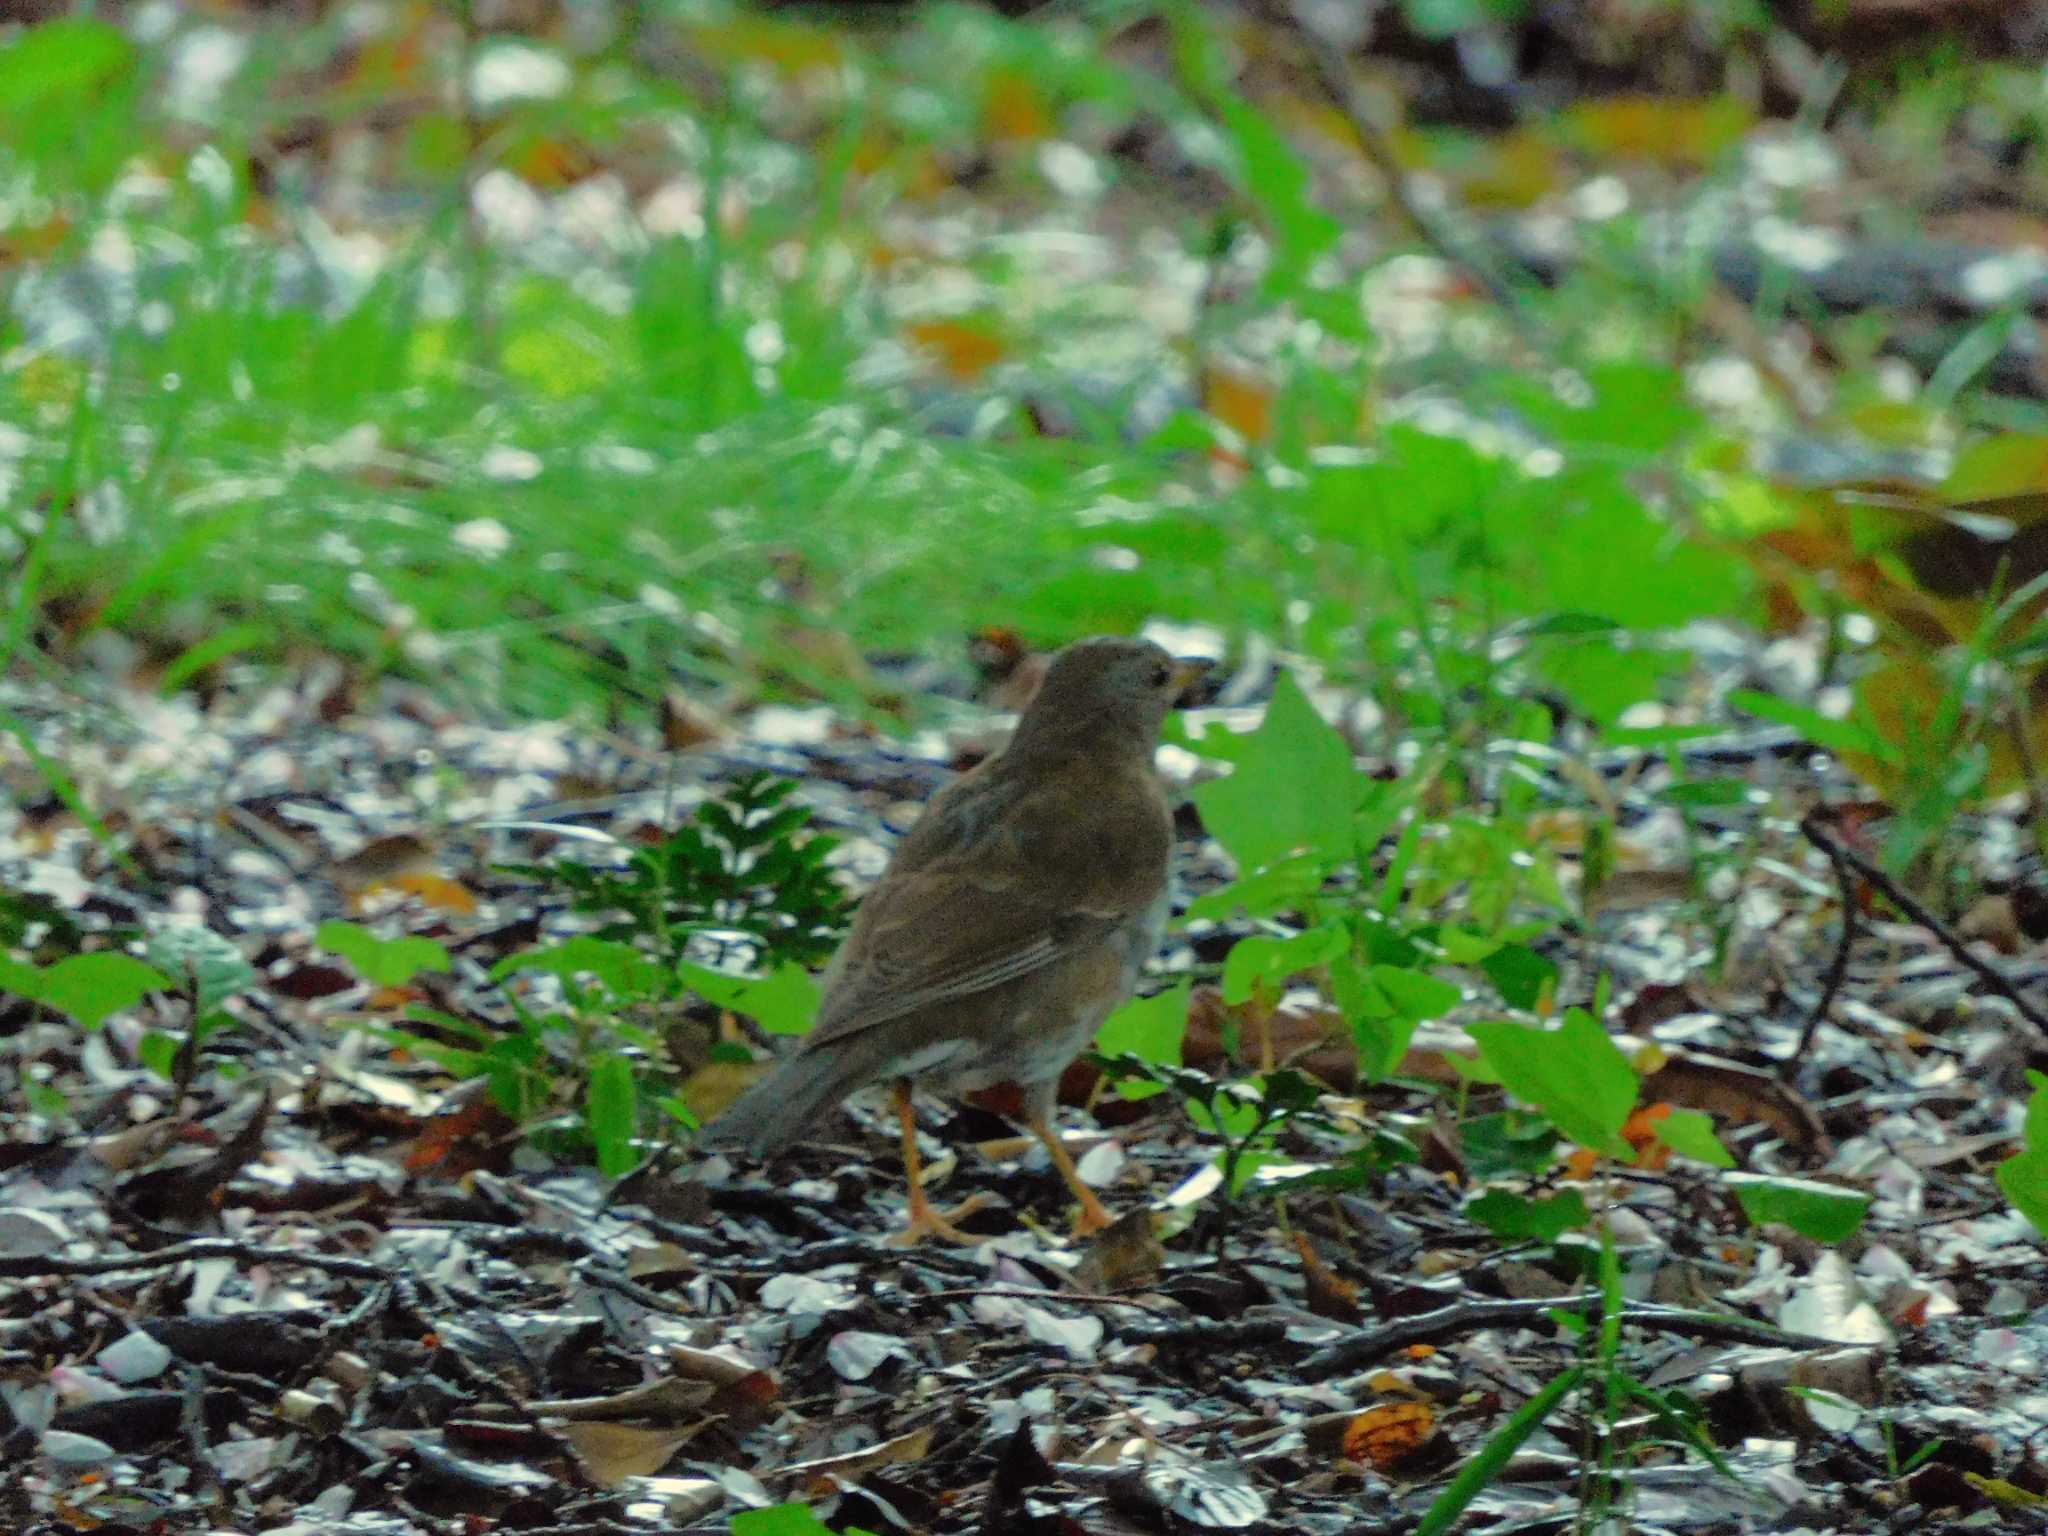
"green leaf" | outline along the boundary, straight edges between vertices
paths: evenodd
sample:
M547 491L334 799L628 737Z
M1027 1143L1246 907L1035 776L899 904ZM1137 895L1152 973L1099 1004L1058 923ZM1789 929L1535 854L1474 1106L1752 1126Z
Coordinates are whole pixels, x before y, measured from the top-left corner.
M1328 963L1347 948L1346 933L1333 926L1321 926L1284 937L1257 934L1237 941L1226 958L1221 987L1225 1003L1236 1004L1249 1000L1260 982L1283 983L1289 975Z
M199 1007L203 1013L215 1009L225 999L254 982L256 973L231 939L196 924L183 924L161 930L150 938L147 947L148 960L164 973L182 982L188 979L196 988Z
M1491 1190L1466 1205L1465 1213L1500 1237L1511 1240L1552 1241L1569 1230L1586 1226L1591 1216L1580 1190L1564 1190L1546 1198L1534 1199L1502 1190Z
M1998 1166L1994 1176L2007 1199L2038 1231L2048 1235L2048 1077L2032 1069L2027 1073L2034 1090L2029 1100L2023 1127L2024 1149Z
M807 971L793 962L785 962L766 977L756 978L737 975L684 961L677 969L684 983L715 1006L750 1017L766 1031L776 1034L803 1034L815 1019L821 995L817 984Z
M46 1118L59 1119L68 1115L70 1111L69 1101L64 1093L49 1083L31 1080L23 1085L24 1098L31 1111Z
M1807 741L1834 751L1866 755L1884 761L1898 761L1898 752L1870 730L1856 722L1828 717L1807 706L1756 690L1736 689L1729 692L1728 702L1731 706L1766 720L1785 725L1800 732Z
M1858 1229L1873 1199L1867 1194L1815 1181L1734 1172L1725 1178L1752 1224L1780 1223L1815 1241L1833 1243L1845 1240Z
M144 962L118 952L107 951L69 957L43 970L36 980L36 999L73 1017L81 1025L89 1029L99 1026L110 1014L131 1007L148 993L171 988L172 981Z
M1720 1141L1714 1131L1711 1117L1698 1111L1680 1109L1652 1122L1652 1132L1656 1139L1678 1154L1712 1166L1728 1169L1736 1167L1736 1160Z
M1462 1126L1460 1140L1467 1169L1475 1183L1501 1177L1536 1177L1556 1163L1559 1141L1557 1131L1546 1119L1526 1111L1512 1110L1472 1118Z
M399 987L424 970L447 974L451 969L451 959L444 946L424 938L409 936L385 939L362 925L333 919L321 924L314 935L318 946L347 960L361 978L377 988Z
M1680 808L1709 808L1741 805L1747 801L1752 788L1747 781L1736 778L1715 778L1674 783L1664 788L1659 797L1666 803Z
M176 1059L183 1042L180 1036L162 1031L152 1030L146 1032L138 1043L136 1056L143 1066L166 1080L174 1079Z
M491 969L495 980L520 971L554 975L567 985L576 986L582 977L590 977L620 1000L665 996L671 989L668 970L627 943L579 935L558 945L527 951L503 959Z
M1456 1474L1426 1512L1415 1530L1415 1536L1448 1536L1466 1510L1497 1479L1514 1454L1585 1377L1587 1367L1575 1365L1554 1378L1530 1398L1498 1428Z
M1229 776L1196 787L1192 796L1208 829L1247 875L1303 851L1317 854L1329 866L1354 856L1352 821L1365 784L1341 735L1319 716L1291 675L1283 673L1260 728L1244 737L1211 729L1197 741L1196 751L1233 760L1234 770Z
M104 21L81 17L52 20L19 30L0 50L0 114L11 116L52 108L70 98L81 100L129 66L135 55L134 46L120 29Z
M1581 636L1612 633L1622 627L1613 618L1587 613L1572 612L1553 614L1508 627L1507 633L1519 638L1530 639L1556 635Z
M731 1536L835 1536L834 1532L816 1517L808 1505L792 1503L764 1509L746 1511L734 1515L730 1523ZM874 1536L871 1532L849 1526L843 1536Z
M699 1118L679 1096L670 1095L659 1098L654 1101L656 1107L685 1130L694 1131L700 1127Z
M0 953L0 995L12 995L33 1000L40 998L42 985L42 971L34 965Z
M1498 1020L1472 1024L1467 1029L1509 1093L1544 1114L1568 1140L1610 1156L1627 1159L1632 1151L1619 1133L1637 1099L1640 1082L1627 1060L1590 1013L1573 1007L1555 1032Z
M1096 1037L1095 1050L1112 1058L1127 1052L1151 1064L1180 1066L1192 983L1185 980L1161 993L1129 1001L1106 1018ZM1157 1091L1157 1085L1144 1085L1151 1091Z
M1386 997L1395 1016L1417 1023L1439 1017L1455 1008L1462 1001L1463 993L1456 985L1411 969L1381 964L1369 968L1366 979Z
M615 1179L630 1171L638 1162L633 1142L636 1126L636 1088L631 1062L618 1053L603 1053L591 1062L586 1102L587 1123L600 1172Z
M1404 966L1380 963L1361 968L1348 956L1342 956L1331 967L1332 991L1358 1046L1360 1071L1368 1081L1378 1081L1397 1070L1420 1023L1449 1011L1463 999L1459 987Z
M1554 987L1560 973L1554 962L1524 944L1504 944L1483 960L1479 966L1510 1007L1532 1011L1538 1007L1547 991Z
M1192 920L1226 920L1240 911L1254 919L1297 910L1321 889L1327 874L1326 864L1318 853L1280 862L1195 899L1188 907L1186 917Z

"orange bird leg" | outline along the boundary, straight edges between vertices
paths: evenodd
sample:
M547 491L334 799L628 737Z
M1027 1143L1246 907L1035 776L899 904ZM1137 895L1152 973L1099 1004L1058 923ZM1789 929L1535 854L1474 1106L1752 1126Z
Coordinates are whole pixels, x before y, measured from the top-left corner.
M1076 1236L1085 1236L1113 1225L1115 1218L1080 1177L1074 1161L1059 1137L1048 1116L1041 1114L1031 1118L1030 1129L1045 1146L1057 1170L1080 1203L1081 1213L1075 1224Z
M963 1246L976 1246L985 1239L961 1231L953 1224L988 1203L986 1195L976 1194L944 1214L935 1209L926 1198L921 1179L922 1164L918 1148L916 1122L908 1080L898 1080L893 1089L894 1102L901 1129L903 1162L909 1185L908 1225L886 1240L890 1246L910 1247L930 1235Z

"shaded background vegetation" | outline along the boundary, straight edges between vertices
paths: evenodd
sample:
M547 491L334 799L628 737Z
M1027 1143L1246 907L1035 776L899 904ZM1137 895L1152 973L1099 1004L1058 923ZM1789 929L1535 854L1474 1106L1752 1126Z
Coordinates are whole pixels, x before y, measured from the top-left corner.
M164 688L206 687L235 665L329 650L523 713L599 715L649 705L676 679L707 695L815 695L888 713L897 693L869 664L892 653L953 654L971 627L1006 623L1041 641L1168 618L1266 638L1366 683L1398 726L1541 732L1518 698L1604 726L1651 699L1679 705L1697 620L1800 630L1854 605L1880 618L1824 644L1827 659L1875 646L1907 711L1939 712L1949 649L1976 636L1987 593L2031 577L2032 540L1902 559L1900 541L1985 534L1945 516L1954 503L2034 490L2042 464L2033 310L2042 293L2040 15L2034 6L1415 0L1377 5L732 6L475 3L127 8L51 15L0 45L6 343L0 385L12 664L64 663L114 638ZM1848 673L1748 679L1801 701ZM1988 755L1997 712L1975 700L1955 725ZM1912 733L1875 719L1896 759Z

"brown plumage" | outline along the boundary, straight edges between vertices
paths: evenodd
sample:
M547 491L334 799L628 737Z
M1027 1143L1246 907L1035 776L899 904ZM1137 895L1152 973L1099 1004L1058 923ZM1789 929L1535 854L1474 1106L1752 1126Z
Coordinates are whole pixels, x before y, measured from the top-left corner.
M1152 762L1163 718L1205 664L1177 661L1150 642L1098 637L1059 652L1009 745L934 797L867 898L826 973L817 1024L795 1052L707 1128L700 1144L768 1155L820 1124L820 1116L848 1093L877 1081L894 1081L911 1184L911 1238L927 1231L967 1241L923 1201L907 1085L916 1079L959 1093L1011 1080L1022 1085L1028 1118L1082 1204L1084 1229L1106 1224L1109 1215L1082 1182L1050 1126L1059 1076L1112 1010L1128 997L1161 936L1166 916L1171 816Z

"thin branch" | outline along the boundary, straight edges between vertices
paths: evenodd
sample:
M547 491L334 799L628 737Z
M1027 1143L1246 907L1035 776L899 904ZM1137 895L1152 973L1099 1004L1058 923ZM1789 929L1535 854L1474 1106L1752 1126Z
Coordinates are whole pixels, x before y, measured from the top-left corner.
M1555 1312L1594 1313L1604 1305L1603 1297L1595 1291L1572 1297L1465 1301L1368 1329L1310 1353L1297 1367L1307 1379L1319 1380L1364 1367L1417 1343L1440 1343L1461 1334L1494 1328L1539 1326ZM1784 1331L1775 1326L1735 1315L1630 1302L1623 1309L1622 1326L1645 1331L1682 1334L1711 1341L1775 1345L1799 1349L1842 1348L1840 1341Z
M1818 845L1829 859L1837 880L1842 913L1840 937L1824 982L1821 994L1810 1012L1793 1053L1781 1066L1784 1076L1793 1076L1811 1047L1820 1025L1829 1015L1846 979L1856 932L1857 895L1854 872L1839 845L1821 841Z
M254 1264L306 1267L331 1274L377 1283L388 1282L393 1275L390 1266L371 1261L278 1247L232 1239L207 1238L178 1243L154 1251L73 1259L51 1254L0 1257L0 1278L28 1278L44 1276L91 1276L164 1268L183 1263L222 1259Z
M1832 860L1843 861L1915 923L1928 929L1956 960L1973 973L1992 992L2010 1002L2024 1020L2040 1035L2048 1039L2048 1016L2022 996L2013 982L1999 970L1974 953L1957 933L1877 865L1832 836L1811 813L1799 823L1802 834Z
M1168 1310L1160 1304L1131 1298L1089 1293L1010 1287L966 1287L914 1294L918 1300L947 1300L992 1297L1058 1303L1123 1307L1160 1314Z

